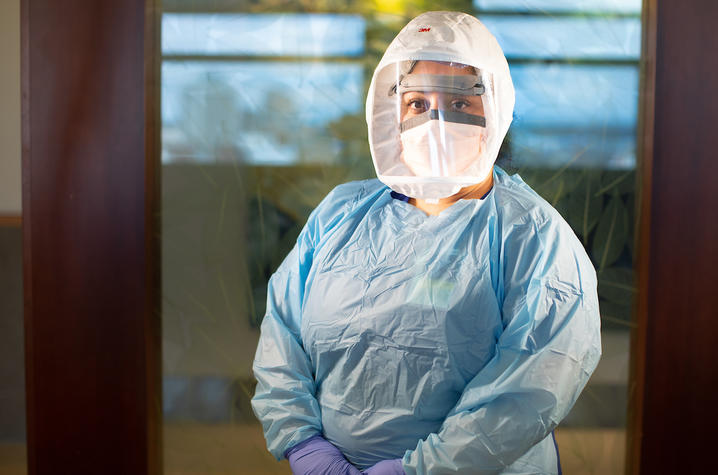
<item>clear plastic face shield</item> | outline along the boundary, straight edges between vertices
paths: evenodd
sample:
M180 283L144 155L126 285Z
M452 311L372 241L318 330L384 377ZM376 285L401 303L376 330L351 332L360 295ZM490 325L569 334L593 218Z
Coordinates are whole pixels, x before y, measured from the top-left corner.
M394 189L409 196L433 201L457 193L461 188L482 182L489 176L501 143L497 138L495 104L491 74L469 65L453 62L421 60L417 61L403 61L386 66L378 74L374 101L375 105L372 132L375 148L375 164L381 179Z

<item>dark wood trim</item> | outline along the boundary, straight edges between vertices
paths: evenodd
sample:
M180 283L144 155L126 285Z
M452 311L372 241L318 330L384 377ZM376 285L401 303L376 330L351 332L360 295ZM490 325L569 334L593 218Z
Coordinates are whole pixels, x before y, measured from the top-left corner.
M35 334L33 314L33 291L32 280L33 256L32 247L28 245L32 240L33 232L30 219L24 219L22 224L23 246L23 311L25 338L24 346L25 358L26 435L27 470L30 475L37 474L37 454L35 438L30 435L38 432L35 411L30 409L35 407L35 396L36 390L34 382L35 369L34 346L34 339L30 336ZM22 184L21 189L23 214L27 217L32 216L31 184L32 156L31 152L30 115L30 101L31 97L30 80L30 59L31 55L30 34L30 0L21 0L21 46L21 176Z
M708 0L688 2L650 0L644 3L647 8L646 48L648 73L655 67L655 82L645 76L643 110L643 198L640 237L638 321L639 330L634 336L629 457L631 474L701 474L710 471L706 457L718 443L715 428L718 423L718 413L715 409L715 390L718 386L718 351L715 345L718 323L714 294L718 261L718 221L715 216L718 205L715 178L718 174L718 162L715 158L718 142L715 126L718 121L718 97L713 88L718 81L718 38L715 34L715 20L718 16L718 3Z
M0 215L0 227L22 227L22 216L17 215Z
M147 420L147 474L163 474L162 385L162 354L161 297L162 293L161 280L161 242L159 238L161 230L161 57L161 0L145 0L144 62L145 76L145 188L146 192L145 213L145 246L147 258L150 265L145 274L145 293L150 296L145 321L145 352L147 364L146 378L147 392L146 402Z
M626 449L626 474L638 475L640 471L640 455L643 419L644 380L645 368L646 334L648 323L648 299L650 235L650 214L654 128L655 86L656 32L656 18L657 0L644 0L642 12L642 49L641 53L637 150L638 162L637 185L637 223L636 238L637 260L635 268L637 294L634 304L634 324L631 329L629 391L628 402Z
M21 0L22 81L23 231L28 464L29 474L161 474L161 353L158 232L159 202L158 71L159 21L155 0L71 0L63 3L50 0Z

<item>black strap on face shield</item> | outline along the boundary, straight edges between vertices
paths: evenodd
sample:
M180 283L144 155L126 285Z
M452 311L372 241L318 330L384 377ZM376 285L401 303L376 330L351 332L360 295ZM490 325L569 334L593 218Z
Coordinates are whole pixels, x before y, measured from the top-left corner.
M450 122L464 124L486 127L486 120L484 116L475 115L456 111L445 111L434 109L429 110L404 121L400 123L400 131L402 132L421 125L431 120L442 120L446 122Z

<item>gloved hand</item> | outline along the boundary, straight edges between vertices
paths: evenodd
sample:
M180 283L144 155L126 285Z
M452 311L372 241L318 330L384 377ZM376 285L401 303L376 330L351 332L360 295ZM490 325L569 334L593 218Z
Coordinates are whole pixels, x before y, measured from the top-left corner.
M302 442L287 450L284 455L289 460L290 466L294 475L361 475L362 472L346 460L341 451L318 434Z
M403 468L401 459L395 459L391 460L384 460L377 463L371 467L361 473L365 475L405 475Z

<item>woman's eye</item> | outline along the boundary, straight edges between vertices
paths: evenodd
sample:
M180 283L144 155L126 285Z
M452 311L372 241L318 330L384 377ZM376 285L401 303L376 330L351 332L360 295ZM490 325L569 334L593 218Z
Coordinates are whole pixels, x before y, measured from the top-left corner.
M415 111L413 112L426 110L426 105L425 101L421 100L411 100L408 105L410 110Z
M467 108L471 105L469 102L462 100L458 100L460 101L456 101L452 102L452 108L455 110L462 110Z

